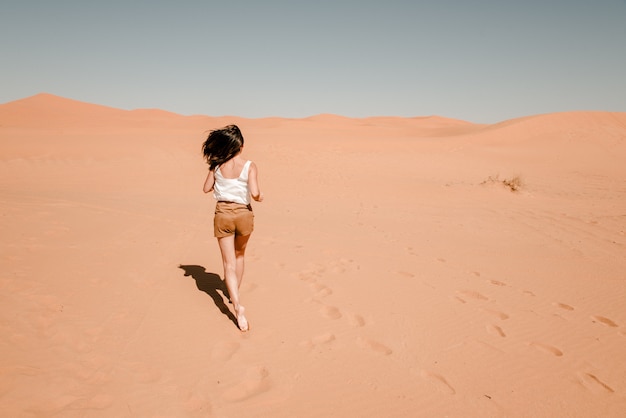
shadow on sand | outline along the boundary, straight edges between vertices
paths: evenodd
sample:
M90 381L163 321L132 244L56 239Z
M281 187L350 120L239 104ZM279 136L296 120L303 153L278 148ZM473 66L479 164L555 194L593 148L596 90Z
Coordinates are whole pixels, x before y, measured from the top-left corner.
M237 326L237 321L234 315L225 303L223 298L218 291L220 291L228 300L230 298L225 284L218 274L207 272L205 267L197 265L179 265L179 268L184 271L184 276L191 276L196 281L196 285L199 290L204 292L210 296L220 311L226 316Z

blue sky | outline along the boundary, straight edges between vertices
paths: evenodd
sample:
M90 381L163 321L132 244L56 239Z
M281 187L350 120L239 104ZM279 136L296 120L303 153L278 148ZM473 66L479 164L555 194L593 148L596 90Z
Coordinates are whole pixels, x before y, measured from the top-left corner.
M231 115L255 118L270 116L305 117L326 112L352 117L437 115L482 123L492 123L520 116L572 110L626 111L626 0L413 0L222 1L70 0L44 1L26 0L3 0L0 4L0 104L43 92L124 109L157 108L182 114Z

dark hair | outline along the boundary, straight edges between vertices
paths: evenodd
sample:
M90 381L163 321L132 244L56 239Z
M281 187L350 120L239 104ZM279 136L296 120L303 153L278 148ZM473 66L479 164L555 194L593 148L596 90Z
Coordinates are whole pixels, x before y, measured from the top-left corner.
M235 125L229 125L222 128L211 131L202 146L203 155L211 170L213 170L239 153L244 143L244 138L239 128Z

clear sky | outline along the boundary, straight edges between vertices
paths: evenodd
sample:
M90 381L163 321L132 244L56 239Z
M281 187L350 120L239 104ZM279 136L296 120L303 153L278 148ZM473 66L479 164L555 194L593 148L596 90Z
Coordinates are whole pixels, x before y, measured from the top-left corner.
M328 112L352 117L437 115L481 123L492 123L520 116L572 110L626 111L626 0L257 0L105 0L0 0L0 104L42 92L123 109L157 108L182 114L231 115L255 118L270 116L303 117Z

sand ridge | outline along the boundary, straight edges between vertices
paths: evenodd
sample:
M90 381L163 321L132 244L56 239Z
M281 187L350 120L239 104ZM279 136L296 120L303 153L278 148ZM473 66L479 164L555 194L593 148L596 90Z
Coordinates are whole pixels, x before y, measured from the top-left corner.
M462 417L621 416L626 408L626 370L623 347L626 340L626 275L626 113L578 112L531 116L487 126L437 117L411 118L382 117L355 119L326 115L302 119L183 116L157 110L121 110L45 95L0 105L1 312L0 409L1 416L173 416L180 417L455 416ZM199 147L208 129L238 123L247 139L244 153L258 164L265 202L254 205L256 228L249 245L242 297L253 330L243 334L238 331L225 294L218 248L212 235L213 199L200 191L206 173ZM506 185L518 177L518 191Z

